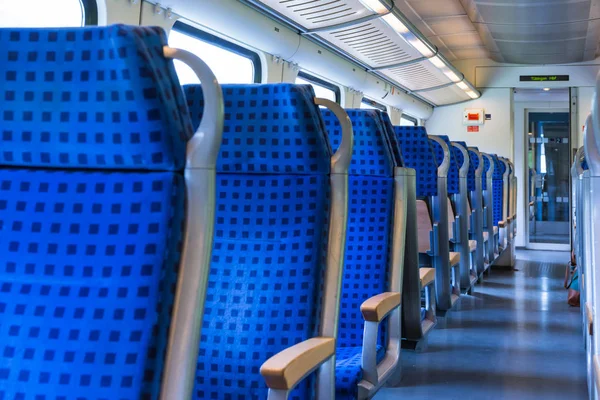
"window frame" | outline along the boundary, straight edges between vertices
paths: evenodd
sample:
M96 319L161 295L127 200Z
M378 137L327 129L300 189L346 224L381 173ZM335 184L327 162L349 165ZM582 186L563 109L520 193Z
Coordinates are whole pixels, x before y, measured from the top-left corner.
M361 103L368 105L383 112L387 112L388 111L387 106L384 105L366 97L363 97L361 101Z
M413 126L418 126L418 119L410 115L406 114L402 114L401 117L401 119L404 119L409 121L413 123L415 125Z
M341 90L339 86L333 83L327 81L311 74L305 71L298 71L297 77L307 81L315 85L323 87L334 92L335 101L338 105L341 104Z
M98 9L97 0L79 0L82 8L82 12L84 16L83 21L83 26L98 26Z
M259 54L242 46L226 40L207 32L180 21L178 21L173 25L172 30L176 31L225 50L231 52L248 59L252 62L254 71L253 83L262 83L262 64Z

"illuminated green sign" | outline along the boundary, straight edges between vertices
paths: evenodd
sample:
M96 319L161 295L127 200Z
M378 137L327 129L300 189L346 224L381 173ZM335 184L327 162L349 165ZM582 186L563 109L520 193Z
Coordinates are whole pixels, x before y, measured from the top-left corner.
M526 76L520 76L520 81L523 82L548 82L565 81L569 81L570 76L568 75L528 75Z

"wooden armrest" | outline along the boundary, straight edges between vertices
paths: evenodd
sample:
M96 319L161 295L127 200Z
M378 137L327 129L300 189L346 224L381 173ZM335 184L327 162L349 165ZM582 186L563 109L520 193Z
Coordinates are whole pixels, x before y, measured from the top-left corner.
M477 241L475 240L469 240L469 251L472 252L476 251L477 245Z
M498 234L498 226L494 226L493 229L494 235Z
M483 232L484 243L485 242L487 242L489 238L489 232Z
M460 253L456 252L450 252L449 255L449 259L450 265L451 267L459 263L461 258Z
M588 332L590 336L593 336L594 329L593 328L593 315L591 307L589 302L588 301L585 305L586 311L588 328Z
M420 280L421 286L422 288L428 285L434 281L435 279L435 269L433 268L419 268Z
M510 217L508 217L507 220L508 223L512 222L512 216Z
M298 382L328 359L335 354L335 339L324 337L317 337L301 342L278 353L267 360L260 368L260 372L269 388L283 390L290 390L294 388Z
M360 308L362 314L365 321L376 322L381 322L385 316L391 312L394 309L400 306L401 302L401 294L398 292L385 292L370 298L363 302Z
M529 206L533 206L534 204L533 200L532 202L531 200L529 203Z
M498 227L503 228L506 226L506 221L499 221L498 223Z

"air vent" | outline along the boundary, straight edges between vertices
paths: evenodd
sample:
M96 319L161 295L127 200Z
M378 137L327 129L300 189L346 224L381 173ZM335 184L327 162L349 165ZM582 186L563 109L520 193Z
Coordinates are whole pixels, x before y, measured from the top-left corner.
M322 33L319 36L363 63L373 68L388 66L412 60L420 57L420 54L400 37L397 33L381 20L378 19L356 25Z
M261 2L308 30L340 24L360 18L373 13L361 4L359 0L262 0Z
M427 61L420 62L398 67L386 69L381 71L382 73L410 90L421 90L443 85L449 83L450 81L444 74Z

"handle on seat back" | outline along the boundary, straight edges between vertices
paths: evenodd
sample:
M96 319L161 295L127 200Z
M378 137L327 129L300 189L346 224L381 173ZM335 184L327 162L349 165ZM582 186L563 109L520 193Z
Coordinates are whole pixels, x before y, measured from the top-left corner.
M194 135L188 142L186 152L185 180L186 184L186 221L177 286L174 303L160 396L160 400L186 400L192 398L202 323L205 296L213 239L215 209L216 175L216 163L221 143L224 120L224 108L222 90L210 68L193 53L164 46L163 51L166 58L181 60L192 68L200 80L205 99L204 113L201 123Z
M337 338L339 311L339 301L341 294L341 287L346 241L346 233L348 214L348 172L352 156L353 146L353 131L352 124L348 115L337 103L321 98L315 98L314 103L325 107L332 111L339 121L342 129L342 139L338 149L331 159L331 189L330 224L329 229L325 279L323 287L323 296L322 300L323 308L319 336ZM323 364L319 369L317 377L317 399L331 399L335 397L335 361L334 357Z
M200 80L205 101L202 119L198 128L189 142L188 140L187 153L187 159L186 168L204 168L215 169L222 138L222 134L224 122L224 107L222 90L215 76L209 66L194 54L185 50L163 46L164 57L181 61L188 65L196 74Z
M338 104L330 100L321 98L315 98L315 105L323 106L332 111L339 121L342 129L342 139L340 145L331 160L331 173L339 173L346 174L348 171L352 157L353 145L353 132L352 123L346 111Z
M451 159L450 150L448 146L444 140L437 136L429 135L428 138L438 143L442 147L444 154L444 158L443 162L439 165L438 170L438 177L442 177L446 178L448 174Z

